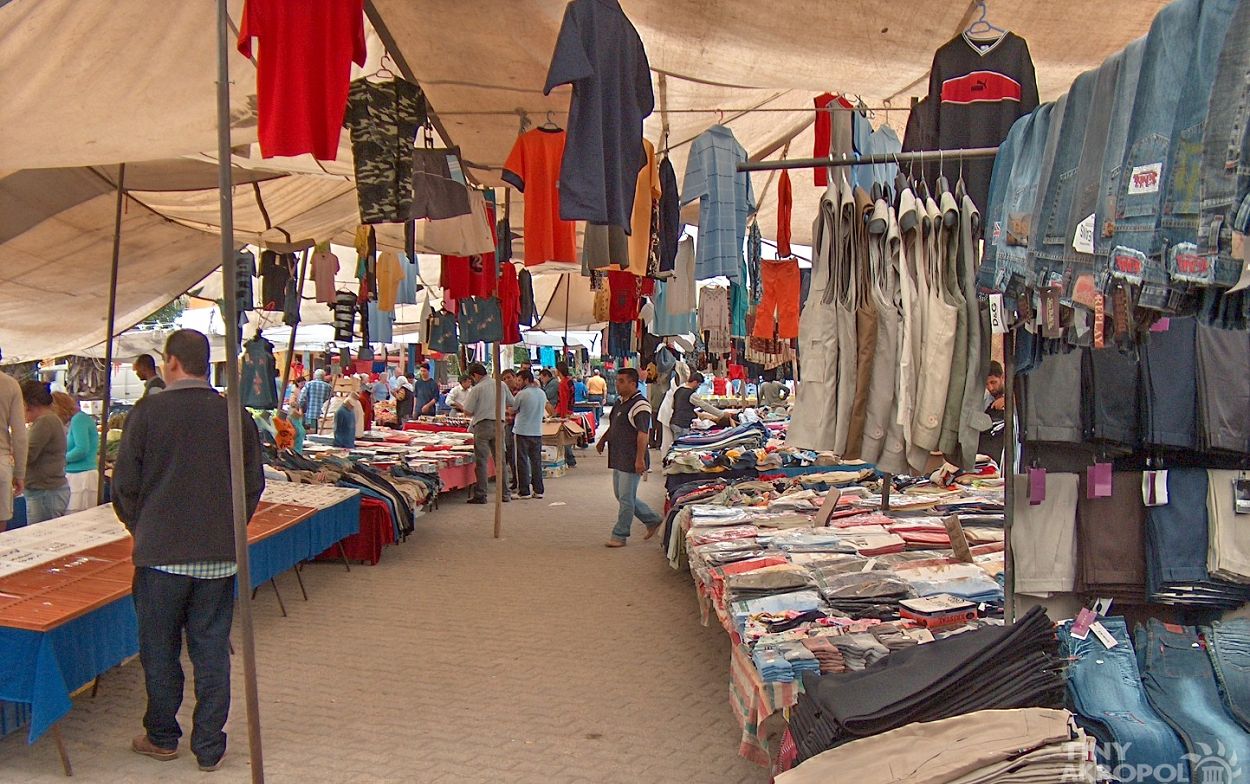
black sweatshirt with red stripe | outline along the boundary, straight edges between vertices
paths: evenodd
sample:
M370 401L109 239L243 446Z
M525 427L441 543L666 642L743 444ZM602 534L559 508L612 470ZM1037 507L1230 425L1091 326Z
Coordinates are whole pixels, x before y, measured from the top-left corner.
M931 69L928 100L931 122L935 123L930 137L943 150L997 146L1004 140L1014 122L1038 106L1038 93L1033 63L1026 40L1008 31L996 40L982 40L961 34L937 49ZM993 158L964 162L963 173L968 192L979 209L985 209ZM945 173L953 185L959 171L958 159L948 158Z

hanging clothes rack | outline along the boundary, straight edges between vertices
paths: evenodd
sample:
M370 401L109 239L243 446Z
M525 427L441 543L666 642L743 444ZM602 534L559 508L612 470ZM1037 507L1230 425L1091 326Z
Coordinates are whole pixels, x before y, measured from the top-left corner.
M809 169L831 167L886 164L895 163L956 161L970 159L995 157L999 148L992 147L940 150L931 150L861 156L857 158L843 157L788 159L760 161L749 161L737 164L737 172L768 171L787 169Z

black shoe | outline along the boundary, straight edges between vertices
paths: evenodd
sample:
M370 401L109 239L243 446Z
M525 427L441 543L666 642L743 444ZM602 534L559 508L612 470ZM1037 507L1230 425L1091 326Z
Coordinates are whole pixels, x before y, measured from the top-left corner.
M472 498L472 497L467 500L467 503L472 504L478 504L483 505L487 503L487 500L484 498Z

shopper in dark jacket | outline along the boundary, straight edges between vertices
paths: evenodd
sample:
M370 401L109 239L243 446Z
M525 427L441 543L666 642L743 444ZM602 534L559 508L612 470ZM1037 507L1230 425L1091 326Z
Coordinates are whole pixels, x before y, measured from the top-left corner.
M142 399L127 418L117 460L112 488L115 511L134 537L133 597L138 618L140 655L148 697L145 731L132 742L133 751L162 761L175 758L182 733L176 715L182 701L184 676L180 660L181 642L184 631L194 672L197 701L190 746L202 770L216 770L227 747L224 726L230 706L229 650L236 572L227 403L206 381L209 368L209 344L204 334L182 329L170 335L164 351L165 392ZM243 416L243 451L247 516L254 514L264 486L259 437L251 417Z

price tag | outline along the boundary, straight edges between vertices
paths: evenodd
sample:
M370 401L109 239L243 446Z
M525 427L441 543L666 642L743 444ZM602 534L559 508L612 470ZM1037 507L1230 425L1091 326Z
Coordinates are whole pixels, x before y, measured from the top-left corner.
M1118 643L1114 636L1099 622L1095 622L1089 628L1107 649L1115 648Z
M1071 636L1077 639L1084 640L1087 638L1090 627L1097 620L1097 616L1091 608L1083 607L1080 611L1071 628Z
M1142 485L1143 502L1145 506L1162 506L1168 503L1167 470L1150 470L1143 472Z
M1096 219L1095 214L1091 213L1088 217L1079 223L1076 229L1072 242L1072 248L1078 252L1092 255L1095 251L1094 246L1094 238L1096 223Z
M1046 470L1043 468L1028 468L1029 488L1028 499L1030 505L1039 505L1046 499Z
M872 571L875 567L877 561L875 557L869 558L861 569L861 572L868 572Z
M1236 514L1241 515L1250 514L1250 479L1244 478L1238 478L1233 480L1235 506L1234 510Z
M1112 464L1097 462L1087 470L1087 497L1091 499L1111 497L1112 491Z
M1003 304L1003 297L1001 293L994 293L989 295L989 311L992 334L1004 334L1008 331L1006 317Z

